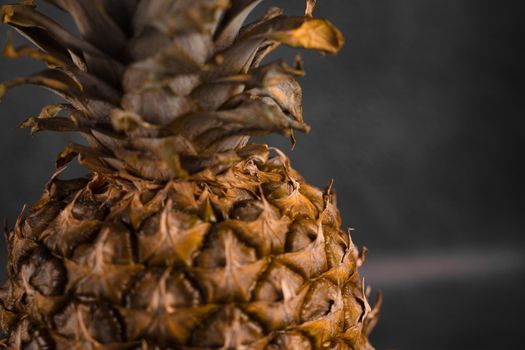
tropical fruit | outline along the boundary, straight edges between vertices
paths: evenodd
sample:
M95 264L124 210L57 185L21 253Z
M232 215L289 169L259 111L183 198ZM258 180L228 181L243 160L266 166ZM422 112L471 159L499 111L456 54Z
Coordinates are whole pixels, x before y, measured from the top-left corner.
M368 306L366 289L357 272L365 257L357 251L348 232L343 231L332 185L321 191L306 182L280 150L249 142L250 136L277 132L294 139L293 130L309 131L302 117L301 89L295 78L303 74L299 59L292 67L282 61L263 62L264 58L281 44L335 54L342 46L342 34L328 21L312 17L316 1L307 1L305 15L290 17L271 7L261 19L244 26L245 19L262 0L48 0L73 18L79 33L71 32L38 10L33 0L1 7L3 20L35 45L15 48L9 40L4 53L10 57L28 56L46 62L47 68L39 73L0 85L0 95L19 84L36 84L62 95L65 103L43 107L41 114L22 123L34 133L43 130L81 133L87 144L71 144L57 157L57 167L40 200L20 216L13 230L8 233L8 279L0 291L0 344L13 349L372 349L366 336L375 324L379 309ZM70 180L60 179L61 170L75 158L90 171L87 177Z

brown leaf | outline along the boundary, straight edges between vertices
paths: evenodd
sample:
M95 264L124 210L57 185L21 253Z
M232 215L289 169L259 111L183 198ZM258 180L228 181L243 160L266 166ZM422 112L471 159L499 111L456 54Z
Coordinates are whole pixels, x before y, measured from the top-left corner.
M33 6L25 5L3 5L0 12L4 22L5 23L19 27L34 27L44 29L50 33L56 41L58 41L63 47L72 49L76 51L89 53L103 57L105 56L100 50L88 42L78 38L73 35L50 18L38 12Z
M260 4L262 0L232 0L230 9L227 13L227 17L223 20L225 24L218 35L215 44L217 51L220 51L230 46L234 41L237 36L242 25L248 16L258 4Z
M274 132L278 132L285 135L289 135L291 129L297 129L303 131L307 131L310 129L304 123L291 119L280 110L277 106L269 104L260 99L249 100L247 99L242 99L238 107L231 109L214 112L205 112L192 114L178 118L168 126L166 127L166 131L173 135L180 134L191 140L195 140L196 144L204 148L209 148L210 152L217 149L224 151L228 150L222 142L231 143L230 137L237 135L262 135Z
M317 0L306 0L306 6L305 15L311 17L315 8Z
M9 32L7 36L7 41L3 51L5 57L10 58L30 57L31 58L42 61L48 64L48 66L63 67L69 64L65 62L64 58L54 56L36 48L32 48L24 46L17 48L13 46L12 36Z
M104 10L108 15L115 23L119 24L122 29L125 33L132 33L132 21L135 14L138 3L138 0L121 0L117 1L111 0L101 0L104 6Z
M182 115L195 111L197 107L193 101L189 97L183 96L177 96L170 92L164 89L153 89L138 93L128 93L123 97L122 104L122 108L139 115L147 122L157 125L165 125Z
M103 162L105 158L109 157L109 155L96 149L76 144L69 144L63 151L59 153L56 160L56 164L57 168L61 168L74 159L78 157L79 163L83 165L90 170L94 172L110 173L114 170Z
M213 83L211 84L203 84L193 91L191 97L195 100L197 105L203 110L216 111L233 97L242 93L245 89L245 85L240 83Z
M298 121L303 122L302 109L302 91L301 87L294 76L300 76L305 73L300 70L290 68L287 64L282 61L276 61L250 71L249 75L253 80L248 83L247 92L251 95L257 95L261 97L267 96L272 98L284 111L289 113Z
M25 121L18 126L21 128L30 128L31 135L44 130L54 131L61 132L71 132L80 131L81 129L74 118L55 117L51 119L30 118ZM84 129L84 132L89 131L89 129Z
M98 48L115 57L121 58L122 50L126 43L127 38L121 29L108 14L102 2L91 0L47 0L69 13L74 20L83 38Z
M175 164L177 164L176 160L170 162L156 157L153 154L141 151L133 151L125 149L114 149L113 153L118 161L122 163L125 170L136 176L146 179L152 180L157 179L163 181L167 181L174 178L184 176L184 170ZM176 159L178 159L178 154L174 153L170 155Z
M44 29L36 27L25 27L16 25L12 23L10 25L18 32L26 38L42 52L42 54L36 54L38 57L33 58L39 58L43 55L48 55L54 57L51 61L58 61L56 63L61 62L61 66L65 64L68 66L75 66L80 69L85 69L85 64L82 59L70 51L69 52ZM9 40L4 48L4 52L8 57L12 57L28 53L32 53L29 48L21 52L18 49L17 52L13 52L14 48L10 47Z
M11 88L26 84L31 84L41 86L48 89L67 99L68 98L78 102L82 101L83 98L82 93L82 87L76 82L64 73L56 70L46 70L28 77L19 78L0 84L0 99L6 91Z
M327 20L308 17L294 17L278 16L257 26L250 31L242 34L241 39L244 40L258 38L263 38L276 41L294 47L299 47L331 53L336 53L343 47L343 37L340 31Z
M219 13L228 6L228 1L222 0L200 1L183 0L179 1L169 0L141 0L139 3L134 21L134 28L136 33L141 33L146 27L153 27L167 34L173 35L182 31L200 31L204 32L213 28L216 24L217 18Z

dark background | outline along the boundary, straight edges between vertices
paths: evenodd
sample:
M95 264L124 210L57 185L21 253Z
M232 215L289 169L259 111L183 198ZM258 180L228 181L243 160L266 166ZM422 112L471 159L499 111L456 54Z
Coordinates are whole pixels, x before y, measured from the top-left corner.
M333 177L345 225L355 228L354 241L371 249L363 273L368 284L385 292L385 302L381 321L371 337L377 349L521 349L524 343L525 235L523 148L525 61L523 47L525 27L519 1L447 0L320 0L317 15L329 18L342 29L347 39L345 48L339 56L322 58L315 54L304 53L307 75L303 80L305 97L305 117L313 128L310 135L300 137L296 150L290 153L286 141L274 136L268 140L291 154L294 166L314 184L322 187ZM32 88L19 88L7 95L0 107L0 212L12 225L23 204L35 201L53 170L54 156L75 136L40 134L32 140L26 130L16 130L16 125L27 117L38 114L40 106L53 99L48 93ZM29 61L12 61L0 58L1 81L36 70L36 65ZM283 6L296 13L302 11L303 1L265 1ZM1 41L5 42L6 28L0 28ZM77 167L70 174L82 173Z

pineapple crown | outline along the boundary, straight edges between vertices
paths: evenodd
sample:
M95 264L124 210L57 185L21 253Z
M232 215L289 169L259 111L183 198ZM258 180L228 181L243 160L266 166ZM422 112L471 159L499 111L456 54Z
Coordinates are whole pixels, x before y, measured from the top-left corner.
M89 146L71 144L57 157L57 166L62 166L75 158L93 172L122 174L155 180L163 180L182 177L205 168L219 171L242 159L250 136L278 132L294 140L293 129L307 132L310 128L303 122L301 88L295 78L304 74L299 59L293 68L281 60L262 64L263 58L282 44L335 54L343 45L342 35L329 21L312 17L316 0L307 0L305 15L293 17L284 15L282 9L271 7L260 20L244 25L246 18L262 0L46 0L71 15L79 31L78 37L36 9L35 1L26 0L16 4L1 6L2 20L32 42L36 47L13 47L10 36L4 51L6 56L14 58L25 56L46 62L48 68L33 75L16 79L0 84L0 97L10 88L24 84L35 84L51 90L64 98L65 103L45 106L39 116L27 119L21 126L31 128L32 133L44 130L82 133Z

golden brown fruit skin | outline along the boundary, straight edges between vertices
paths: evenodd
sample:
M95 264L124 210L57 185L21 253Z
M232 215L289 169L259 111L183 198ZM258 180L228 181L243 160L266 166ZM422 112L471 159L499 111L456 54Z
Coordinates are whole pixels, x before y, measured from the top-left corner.
M331 187L323 192L305 182L278 150L272 158L267 146L251 145L244 150L244 159L222 173L214 174L207 169L188 178L161 183L132 178L95 174L90 179L60 180L55 176L50 182L42 199L20 217L14 230L9 235L9 278L0 293L0 330L3 344L12 349L298 349L372 349L366 338L378 314L368 304L357 270L362 261L349 235L340 229L340 219Z

